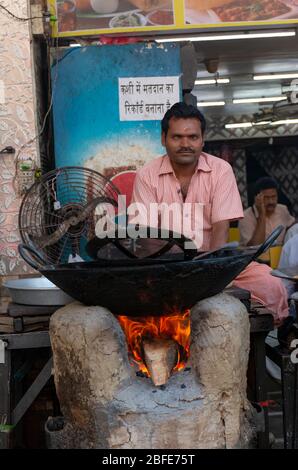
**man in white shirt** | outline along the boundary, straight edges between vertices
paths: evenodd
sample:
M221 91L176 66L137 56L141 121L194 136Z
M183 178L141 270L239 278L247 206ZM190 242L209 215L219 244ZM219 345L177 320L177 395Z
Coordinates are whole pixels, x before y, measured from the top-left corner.
M250 246L262 244L270 234L278 225L284 225L284 230L278 238L276 242L278 244L283 244L286 229L295 223L295 219L289 212L286 206L278 203L277 183L273 178L265 177L258 180L255 185L255 196L254 205L244 211L244 218L239 221L240 239L240 244Z

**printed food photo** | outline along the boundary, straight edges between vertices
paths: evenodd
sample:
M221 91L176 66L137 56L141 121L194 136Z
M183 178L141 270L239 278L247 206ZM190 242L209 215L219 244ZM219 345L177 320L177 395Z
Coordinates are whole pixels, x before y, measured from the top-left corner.
M58 28L59 32L73 31L75 30L80 31L92 29L104 29L144 27L161 26L174 24L174 11L173 0L75 0L60 0L56 2L56 6L58 17Z
M221 22L225 23L234 22L251 22L269 20L275 20L293 18L297 17L298 11L298 3L294 0L206 0L185 0L185 17L186 23L194 24L207 23L216 23Z

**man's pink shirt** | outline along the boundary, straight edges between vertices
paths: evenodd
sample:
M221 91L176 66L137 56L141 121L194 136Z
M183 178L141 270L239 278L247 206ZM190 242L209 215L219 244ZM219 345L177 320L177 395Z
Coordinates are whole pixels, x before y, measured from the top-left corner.
M148 212L150 203L167 204L177 203L177 207L182 213L185 203L190 203L192 207L196 203L201 204L203 209L203 243L200 250L209 250L212 233L212 225L221 221L238 219L243 217L243 209L235 177L231 165L225 161L202 151L198 161L197 168L191 179L185 202L182 197L180 184L175 174L169 158L167 155L155 159L140 169L137 173L131 202L142 203ZM169 229L174 230L178 226L182 216L176 210L173 215ZM196 227L196 210L190 210L192 227ZM148 221L140 214L139 224L149 225ZM187 230L182 230L185 236L191 237Z

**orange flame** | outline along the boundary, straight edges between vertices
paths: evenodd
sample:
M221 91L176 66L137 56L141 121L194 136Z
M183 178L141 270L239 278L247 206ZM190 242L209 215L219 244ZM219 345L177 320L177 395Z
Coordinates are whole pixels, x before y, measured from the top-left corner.
M173 371L183 370L189 356L190 342L190 310L187 310L183 313L173 313L172 315L157 317L137 317L117 316L118 320L126 336L129 351L141 371L148 376L150 376L149 372L142 358L142 340L145 338L173 339L177 342L179 346L177 363Z

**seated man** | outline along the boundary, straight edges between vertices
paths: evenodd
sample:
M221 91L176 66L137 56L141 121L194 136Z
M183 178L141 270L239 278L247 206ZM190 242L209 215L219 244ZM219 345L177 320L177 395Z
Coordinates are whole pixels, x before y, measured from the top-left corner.
M206 120L196 107L182 103L176 103L165 115L162 121L162 142L166 149L167 154L152 161L138 171L135 179L132 202L140 205L138 215L132 223L153 226L152 219L147 216L154 205L163 208L170 205L175 208L168 220L168 228L177 232L182 221L181 233L193 240L200 250L207 250L219 248L228 241L229 221L244 217L240 196L231 166L226 162L202 151L204 143L204 134L206 127ZM235 279L235 285L251 291L252 298L260 301L276 314L276 324L280 323L288 314L287 296L286 291L280 279L271 276L269 266L252 263ZM154 223L163 226L159 219Z
M265 177L258 180L255 185L255 192L254 205L244 211L244 218L239 221L240 239L240 243L243 245L258 245L264 242L270 233L279 225L283 225L285 228L276 241L279 245L283 243L286 229L295 223L295 218L291 216L286 206L278 203L277 183L273 178Z

